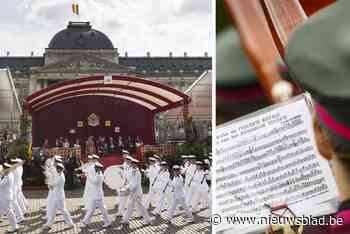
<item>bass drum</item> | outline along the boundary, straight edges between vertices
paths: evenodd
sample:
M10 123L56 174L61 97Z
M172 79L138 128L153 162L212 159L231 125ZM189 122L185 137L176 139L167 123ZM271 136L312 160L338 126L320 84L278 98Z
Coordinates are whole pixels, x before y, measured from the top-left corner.
M115 165L107 168L104 173L104 182L110 189L114 190L118 190L124 185L125 181L124 172L123 174L123 169L122 165Z

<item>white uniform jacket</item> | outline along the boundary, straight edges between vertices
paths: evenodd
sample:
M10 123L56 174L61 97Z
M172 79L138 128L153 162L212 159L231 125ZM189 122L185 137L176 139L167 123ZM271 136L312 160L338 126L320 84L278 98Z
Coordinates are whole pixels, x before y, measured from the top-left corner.
M161 193L163 193L163 191L169 189L170 187L168 183L169 183L170 179L170 174L168 170L164 170L166 171L160 171L160 173L157 181L158 183L157 182L157 187L158 187Z
M56 201L60 200L64 200L65 198L65 193L64 189L65 183L65 176L63 172L59 173L55 179L53 186L53 199Z
M174 200L175 199L183 199L185 198L184 187L184 180L182 176L180 174L178 177L176 174L171 182L171 187L173 191Z
M89 199L94 200L101 200L104 198L103 185L104 177L102 173L95 173L95 176L93 177L91 177L91 181L93 188L91 193Z
M12 201L14 197L13 189L14 179L13 175L14 174L10 173L3 177L1 177L0 184L0 201Z
M127 186L130 192L130 194L131 196L136 195L142 195L141 180L141 174L139 170L137 169L132 169L130 174Z

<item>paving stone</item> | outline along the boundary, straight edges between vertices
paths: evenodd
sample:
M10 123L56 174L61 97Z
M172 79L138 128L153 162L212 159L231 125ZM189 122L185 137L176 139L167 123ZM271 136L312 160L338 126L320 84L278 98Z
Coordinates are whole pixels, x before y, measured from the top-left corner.
M30 207L26 215L25 222L20 225L20 230L16 233L31 233L35 234L44 233L56 233L73 234L77 233L82 234L96 233L100 234L105 233L127 233L140 234L153 233L157 234L168 233L184 234L199 233L211 233L211 227L208 221L208 210L202 210L194 215L195 219L195 223L187 223L182 214L177 213L174 224L168 224L165 220L164 214L160 217L153 216L154 220L152 225L144 226L142 222L142 218L133 217L130 222L129 227L122 229L121 226L121 217L116 217L117 209L116 210L117 198L111 191L106 191L105 196L105 202L109 213L113 219L112 227L104 230L102 226L103 224L101 214L97 209L88 228L81 228L80 222L83 218L84 212L81 206L83 203L82 194L83 194L82 190L70 191L66 192L67 197L66 202L67 207L71 214L76 227L75 229L68 229L63 220L62 215L57 214L54 226L49 232L43 232L42 228L46 221L44 218L45 212L40 210L40 208L46 205L46 201L47 191L39 190L41 191L25 191L25 195L30 203ZM9 226L5 216L0 219L0 234L5 233Z

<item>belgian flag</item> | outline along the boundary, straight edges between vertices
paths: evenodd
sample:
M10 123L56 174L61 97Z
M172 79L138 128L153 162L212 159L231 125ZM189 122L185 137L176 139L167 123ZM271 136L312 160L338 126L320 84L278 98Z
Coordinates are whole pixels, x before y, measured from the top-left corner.
M77 4L73 3L72 6L72 10L74 14L79 15L79 4Z

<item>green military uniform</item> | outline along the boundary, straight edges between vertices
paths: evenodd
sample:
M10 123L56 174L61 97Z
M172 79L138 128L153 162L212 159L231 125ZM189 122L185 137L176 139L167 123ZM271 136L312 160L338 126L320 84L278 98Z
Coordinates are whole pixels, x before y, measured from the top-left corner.
M217 60L216 64L217 72L217 79L216 83L217 91L217 124L225 122L252 112L267 106L267 102L251 65L245 55L240 43L239 35L232 27L218 34L217 39L217 50L216 54Z
M286 61L292 78L303 88L311 93L316 102L315 107L319 122L326 130L335 148L339 151L349 154L350 150L350 13L350 0L341 0L328 7L320 11L308 19L304 24L297 28L288 43L286 51ZM313 227L303 233L326 233L330 234L337 233L350 233L350 200L342 203L336 216L343 217L344 225L326 226L316 232Z

